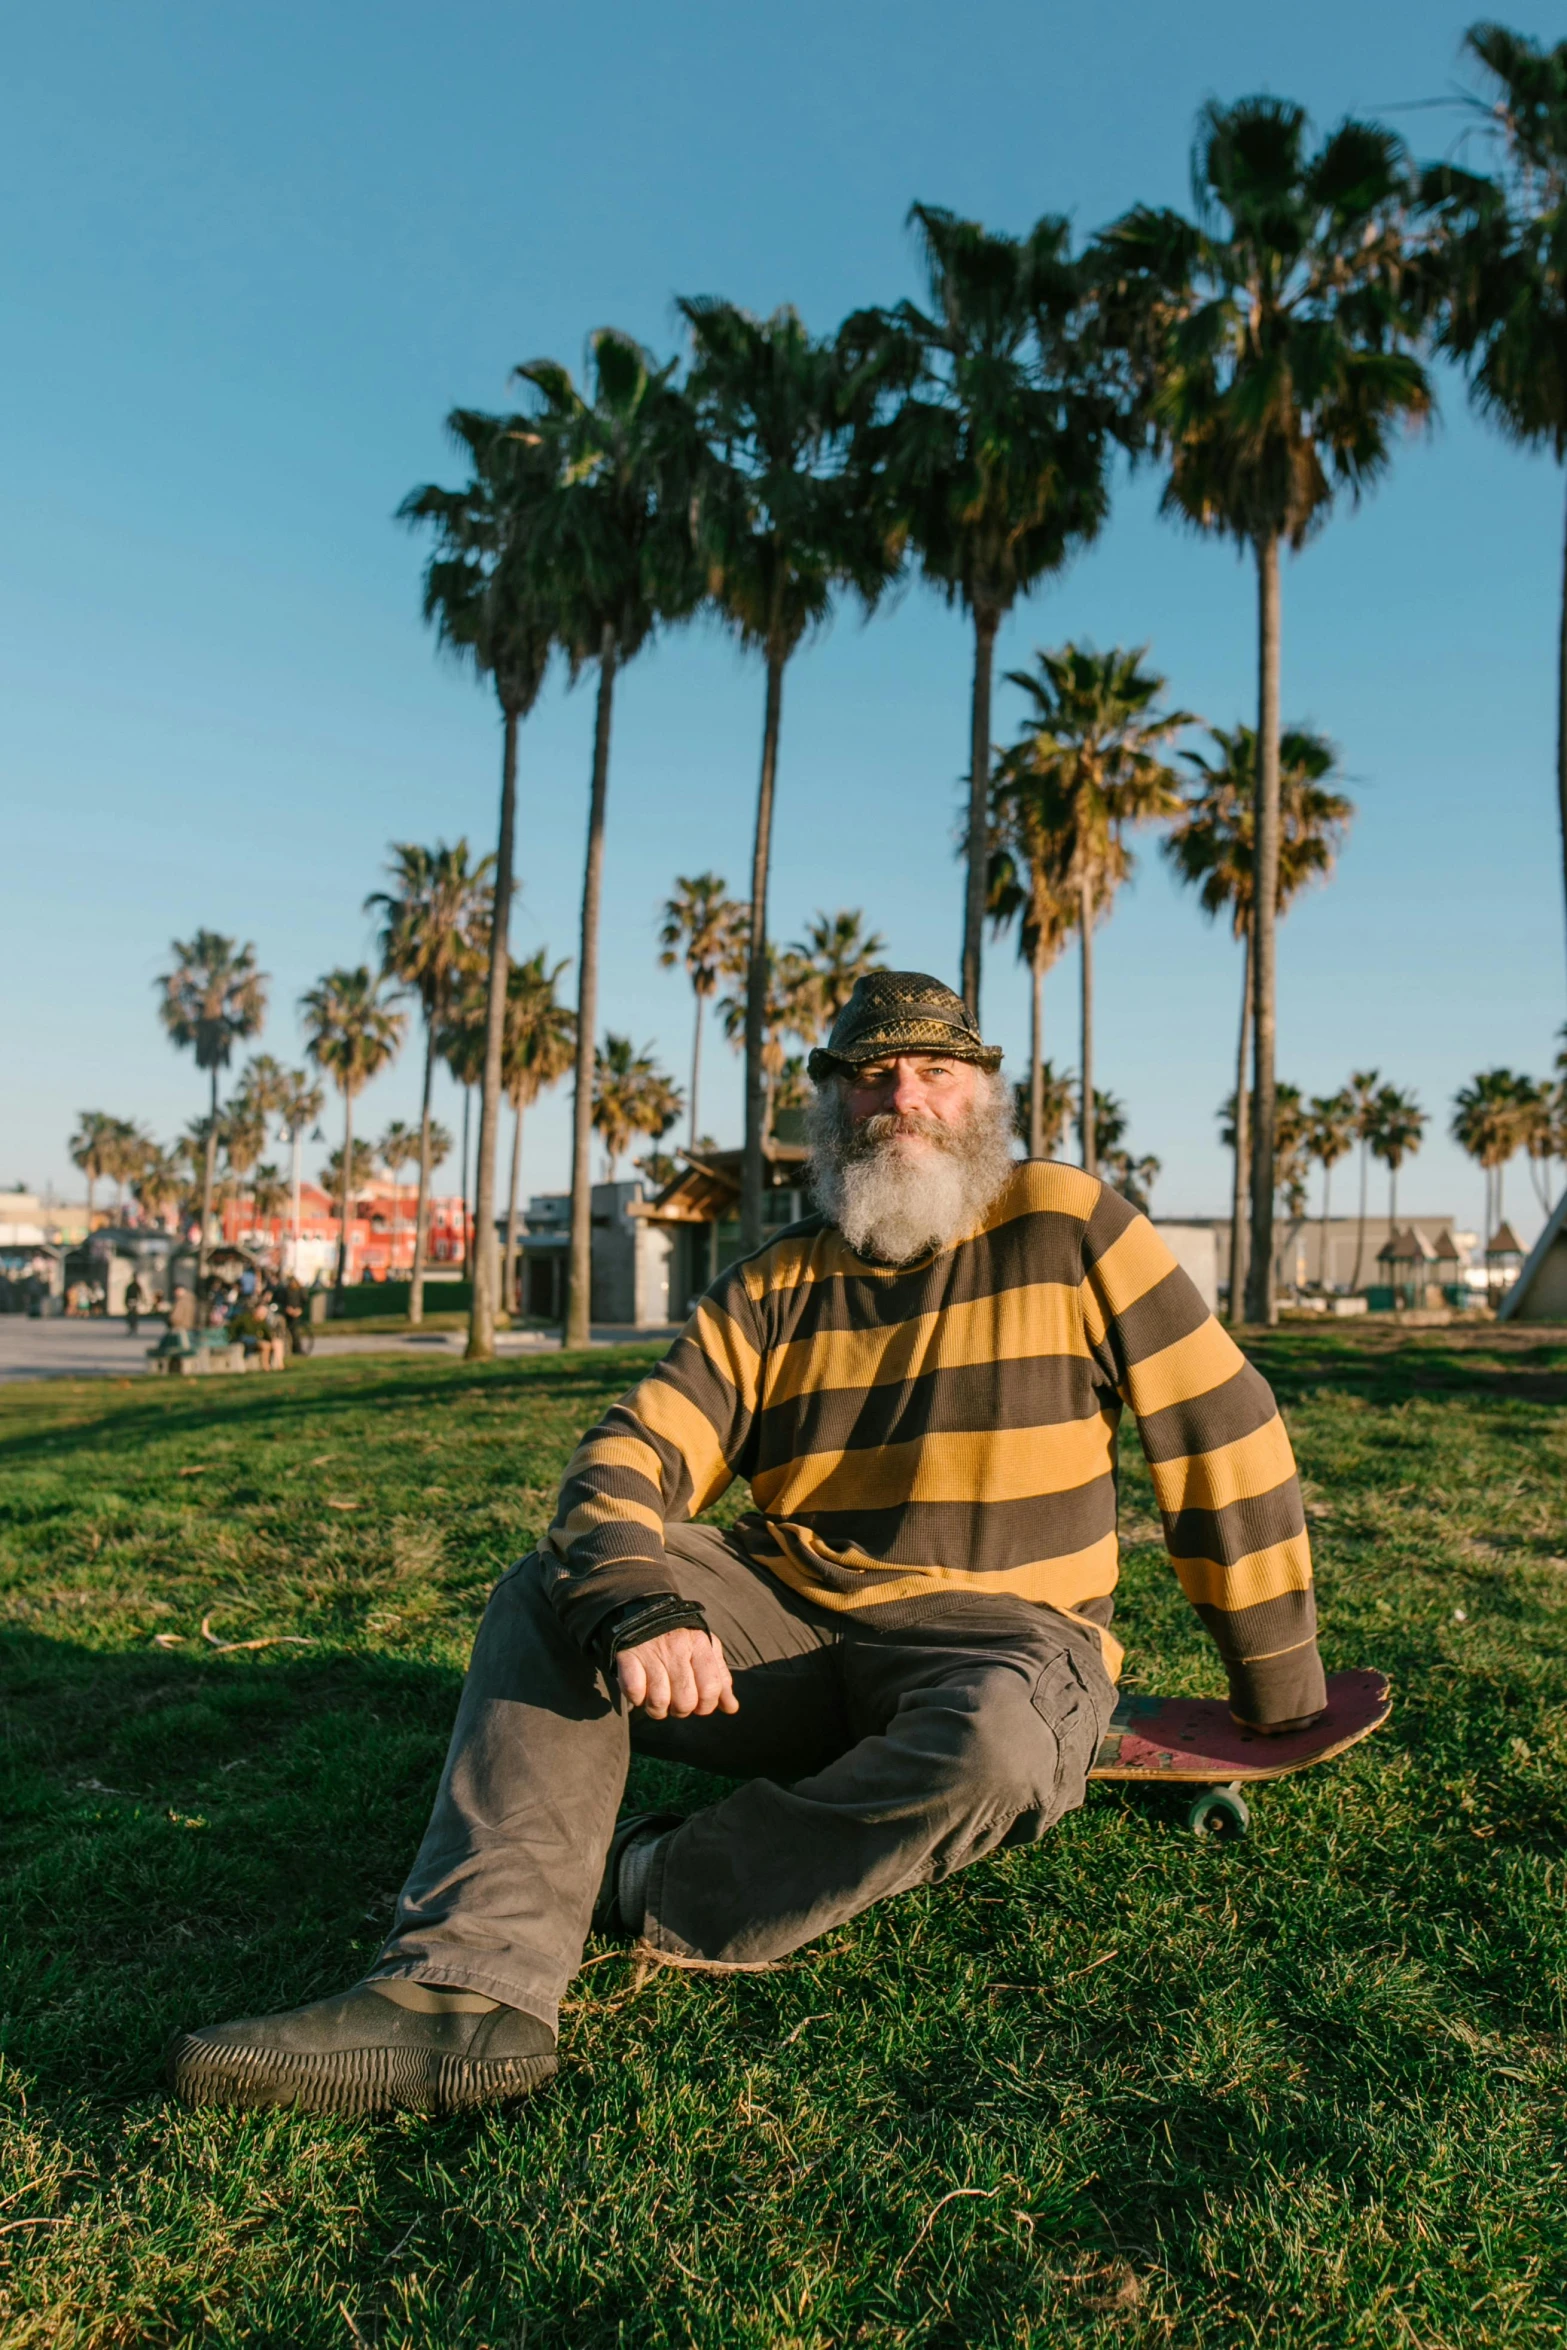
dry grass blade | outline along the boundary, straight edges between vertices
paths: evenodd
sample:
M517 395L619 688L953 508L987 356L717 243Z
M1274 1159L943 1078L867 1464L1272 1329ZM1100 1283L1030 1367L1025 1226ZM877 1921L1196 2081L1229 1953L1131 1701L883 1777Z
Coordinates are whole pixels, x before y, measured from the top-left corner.
M315 1645L314 1639L308 1636L275 1635L241 1641L223 1641L211 1629L211 1612L202 1619L201 1635L213 1649L220 1653L261 1650L278 1644Z
M962 2187L951 2190L933 2205L894 2273L894 2283L900 2278L904 2269L928 2233L940 2211L953 2200L962 2198L991 2199L1002 2191L999 2186L988 2191Z

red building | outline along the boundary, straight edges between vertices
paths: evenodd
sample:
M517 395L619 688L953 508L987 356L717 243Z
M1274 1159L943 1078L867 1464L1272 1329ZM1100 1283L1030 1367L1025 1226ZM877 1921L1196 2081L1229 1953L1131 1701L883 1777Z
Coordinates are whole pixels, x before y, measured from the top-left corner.
M407 1278L413 1266L417 1190L378 1176L356 1191L349 1220L346 1280ZM314 1183L301 1184L297 1260L293 1268L302 1280L334 1277L340 1228L336 1200ZM294 1231L291 1208L269 1219L258 1218L248 1197L225 1202L221 1212L222 1238L280 1263L289 1255ZM473 1220L459 1195L432 1195L429 1204L427 1261L432 1268L449 1269L469 1262Z

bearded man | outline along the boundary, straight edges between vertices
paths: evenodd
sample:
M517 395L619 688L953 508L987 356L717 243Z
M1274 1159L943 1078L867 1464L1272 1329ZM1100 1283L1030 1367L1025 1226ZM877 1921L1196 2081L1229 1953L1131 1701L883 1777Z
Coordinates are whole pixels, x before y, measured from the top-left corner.
M196 2102L443 2111L526 2095L555 2072L558 2006L591 1929L632 1938L650 1960L718 1971L762 1968L874 1903L1045 1833L1082 1795L1115 1702L1116 1434L1123 1407L1136 1414L1177 1576L1219 1648L1236 1716L1265 1731L1297 1726L1324 1707L1305 1526L1291 1452L1272 1398L1142 1215L1081 1169L1015 1159L1001 1063L958 998L925 974L881 972L860 981L811 1065L815 1212L724 1272L662 1363L585 1437L568 1468L550 1533L496 1588L479 1632L432 1818L371 1976L348 1992L291 2013L179 2035L170 2051L174 2086ZM743 1783L695 1816L618 1814L632 1751L692 1763ZM740 1475L757 1505L729 1531L694 1522Z

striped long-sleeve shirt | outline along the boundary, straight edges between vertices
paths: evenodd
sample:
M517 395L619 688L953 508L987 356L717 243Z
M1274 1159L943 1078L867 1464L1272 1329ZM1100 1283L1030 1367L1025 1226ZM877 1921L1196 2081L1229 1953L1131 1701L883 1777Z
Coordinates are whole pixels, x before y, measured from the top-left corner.
M863 1260L822 1217L800 1221L719 1277L664 1360L587 1434L569 1465L545 1551L558 1563L552 1597L582 1643L629 1603L670 1592L662 1530L708 1509L738 1475L757 1506L735 1529L752 1559L809 1600L895 1628L948 1593L991 1592L1101 1618L1118 1576L1116 1444L1123 1407L1135 1413L1175 1572L1222 1654L1236 1711L1259 1723L1291 1718L1324 1703L1306 1530L1293 1457L1270 1390L1212 1315L1148 1221L1096 1180L1069 1165L1022 1163L972 1235L905 1267ZM1117 1669L1120 1650L1105 1632L1106 1660Z

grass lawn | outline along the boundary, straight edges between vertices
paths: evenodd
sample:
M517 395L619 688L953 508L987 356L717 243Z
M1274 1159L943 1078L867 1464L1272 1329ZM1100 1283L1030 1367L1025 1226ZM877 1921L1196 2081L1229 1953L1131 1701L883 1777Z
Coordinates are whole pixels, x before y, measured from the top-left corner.
M361 1357L293 1366L281 1380L18 1385L0 1390L0 2033L0 2341L7 2345L418 2345L420 2350L995 2344L1525 2346L1567 2334L1567 2063L1567 1346L1507 1332L1360 1332L1281 1332L1256 1348L1284 1403L1308 1484L1330 1667L1378 1664L1396 1681L1394 1721L1344 1761L1259 1792L1245 1843L1201 1843L1160 1791L1103 1789L1046 1840L875 1911L770 1975L713 1982L596 1953L564 2021L562 2076L535 2104L485 2119L372 2123L187 2113L164 2102L158 2058L174 2027L304 2001L353 1980L375 1948L423 1820L486 1586L542 1529L569 1445L642 1357L548 1355L490 1367ZM1135 1685L1216 1690L1216 1662L1161 1557L1146 1474L1126 1446L1122 1628ZM704 1785L668 1771L655 1784L694 1805Z

